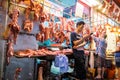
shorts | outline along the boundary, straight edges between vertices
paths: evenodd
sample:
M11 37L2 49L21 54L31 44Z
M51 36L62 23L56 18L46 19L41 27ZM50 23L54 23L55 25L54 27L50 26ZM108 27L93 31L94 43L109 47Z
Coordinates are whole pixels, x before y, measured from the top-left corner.
M100 67L105 67L105 66L106 61L105 58L98 56L97 55L96 63L96 67L102 68Z

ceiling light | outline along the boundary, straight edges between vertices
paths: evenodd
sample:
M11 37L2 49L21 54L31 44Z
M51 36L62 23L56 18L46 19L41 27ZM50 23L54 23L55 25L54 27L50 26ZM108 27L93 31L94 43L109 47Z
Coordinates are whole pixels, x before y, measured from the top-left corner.
M102 4L101 3L98 7L98 9L101 9L102 8Z

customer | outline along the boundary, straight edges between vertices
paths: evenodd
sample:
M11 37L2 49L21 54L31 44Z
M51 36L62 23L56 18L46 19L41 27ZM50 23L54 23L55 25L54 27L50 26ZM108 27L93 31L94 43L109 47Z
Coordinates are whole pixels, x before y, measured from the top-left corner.
M100 37L96 37L92 36L94 40L96 43L96 47L97 61L96 59L97 67L97 75L95 79L97 79L98 80L98 79L102 80L104 77L105 63L106 53L107 43L105 39L106 37L106 31L102 31L100 35L98 36Z
M76 78L80 79L81 80L86 80L86 74L85 63L84 48L83 48L85 44L86 44L85 39L89 37L91 35L86 35L84 36L82 35L83 31L82 33L85 23L82 21L81 21L76 24L76 28L75 32L72 32L71 35L71 40L73 53L75 61L75 63L74 70L76 74Z

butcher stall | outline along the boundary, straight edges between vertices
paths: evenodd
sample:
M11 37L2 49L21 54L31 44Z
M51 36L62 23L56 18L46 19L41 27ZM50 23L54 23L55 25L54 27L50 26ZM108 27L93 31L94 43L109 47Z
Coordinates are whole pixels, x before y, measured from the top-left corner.
M18 0L5 0L0 2L8 5L4 6L1 6L5 8L4 13L5 11L5 25L4 32L1 34L5 44L4 49L5 56L4 63L4 67L2 76L3 80L41 80L47 78L51 75L50 70L51 65L57 55L66 55L70 58L68 59L72 58L72 51L70 41L70 32L73 31L74 31L74 27L75 23L72 21L67 21L67 19L61 16L62 14L56 15L58 14L47 13L44 6L45 6L42 0L39 2L40 1L28 0L24 1ZM38 63L39 59L41 61L40 64ZM62 12L62 7L61 10ZM45 73L44 71L45 68ZM44 75L41 74L43 73Z

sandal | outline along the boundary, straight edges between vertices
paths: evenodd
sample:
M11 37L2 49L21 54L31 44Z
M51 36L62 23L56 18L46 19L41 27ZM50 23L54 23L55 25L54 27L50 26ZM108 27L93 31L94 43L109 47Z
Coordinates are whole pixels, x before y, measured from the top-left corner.
M93 80L105 80L101 78L100 78L96 78Z

